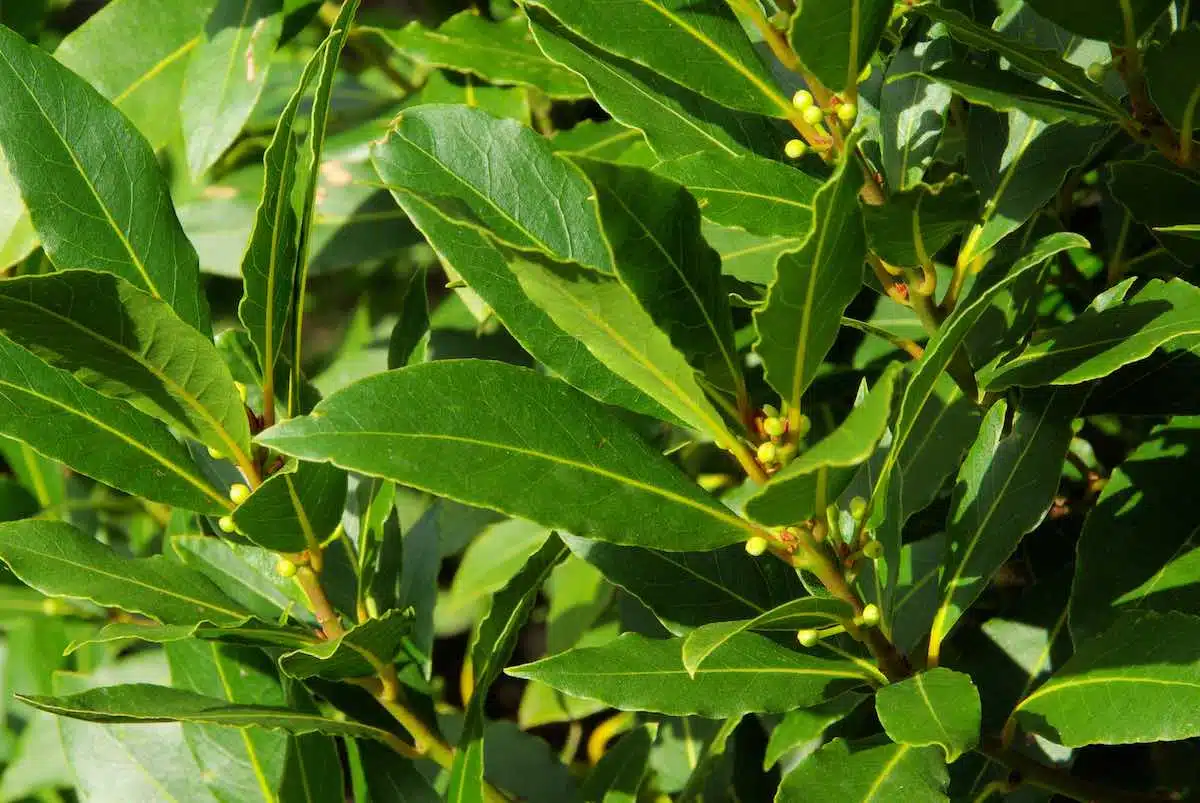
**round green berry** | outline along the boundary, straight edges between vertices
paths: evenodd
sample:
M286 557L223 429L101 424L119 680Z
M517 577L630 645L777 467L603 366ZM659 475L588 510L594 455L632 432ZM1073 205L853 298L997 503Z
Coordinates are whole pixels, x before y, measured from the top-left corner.
M1086 69L1086 74L1089 80L1098 83L1102 82L1106 76L1109 69L1109 63L1098 61L1093 61Z
M236 528L231 516L223 516L218 521L218 526L221 531L228 534L235 532Z
M285 578L290 578L296 575L298 567L292 560L281 556L276 563L275 569L277 574Z
M880 609L874 604L868 604L864 609L862 613L858 618L862 626L872 627L879 624L881 617Z
M847 124L851 123L856 119L858 111L856 104L849 102L845 102L838 106L836 113L840 121Z
M848 509L851 515L856 521L861 520L866 511L867 503L863 497L857 496L850 500Z
M798 416L796 428L795 426L794 430L796 438L800 439L805 437L811 429L811 420L806 416L802 414Z
M219 450L210 446L206 449L210 457L215 460L219 460L223 458L223 453Z
M773 438L781 437L786 431L786 423L779 418L775 417L768 417L763 422L763 431Z
M791 139L785 145L785 155L791 159L800 159L807 153L808 147L805 142L799 139Z
M862 552L864 556L872 560L876 560L883 556L883 545L878 541L872 540L863 547Z
M246 501L251 494L250 490L247 485L240 483L234 483L229 490L229 497L235 504L239 505Z
M745 542L745 549L748 554L755 557L761 556L767 550L768 544L767 539L761 536L753 536Z
M792 102L796 109L803 111L814 105L814 98L810 92L802 89L797 91L793 96Z
M778 455L778 447L773 443L768 441L760 445L757 449L757 458L760 463L767 464L774 463Z
M815 646L820 639L820 635L815 629L802 629L797 632L797 639L802 646L807 647Z
M819 107L814 105L806 108L802 111L803 120L810 125L816 125L822 122L824 118L824 114Z

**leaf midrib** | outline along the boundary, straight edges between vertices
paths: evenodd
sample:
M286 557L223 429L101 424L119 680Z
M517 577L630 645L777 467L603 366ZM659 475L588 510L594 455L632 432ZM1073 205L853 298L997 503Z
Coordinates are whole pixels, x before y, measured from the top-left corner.
M264 800L268 803L275 803L276 798L266 777L256 749L250 736L248 729L238 729L250 763ZM211 642L210 646L214 668L226 697L230 703L237 703L234 699L234 693L221 662L222 657L217 642Z

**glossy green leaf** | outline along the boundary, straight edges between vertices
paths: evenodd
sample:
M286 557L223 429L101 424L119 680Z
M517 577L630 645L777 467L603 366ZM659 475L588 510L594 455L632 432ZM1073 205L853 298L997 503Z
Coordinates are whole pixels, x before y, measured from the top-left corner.
M1086 393L1076 389L1050 389L1025 394L1018 405L1012 431L1004 435L1007 404L998 401L986 415L981 430L958 475L950 516L947 523L948 553L939 582L940 601L930 634L930 654L935 656L940 644L963 613L984 591L989 581L1014 552L1022 537L1042 521L1056 494L1068 446L1073 434L1071 423L1078 414Z
M373 741L366 740L341 742L332 736L317 733L291 737L287 763L279 796L282 801L299 800L305 803L341 803L346 795L339 747L344 744L348 753L354 747L362 754L368 750L379 750L391 755L398 765L400 761L393 751ZM284 687L288 703L292 708L308 714L317 714L319 710L310 693L303 687L284 678ZM407 803L420 803L415 799Z
M299 621L315 626L316 620L308 610L305 596L292 579L282 577L276 570L278 556L274 553L257 547L205 536L184 535L171 537L171 546L180 561L206 576L230 598L263 621L279 621L285 613Z
M1200 28L1192 26L1174 32L1161 46L1148 49L1144 56L1144 64L1147 89L1156 107L1175 129L1179 130L1183 128L1190 107L1194 108L1200 88L1200 83L1196 77L1200 70Z
M1135 36L1145 32L1164 11L1169 4L1168 0L1083 0L1029 0L1029 5L1041 15L1072 32L1088 38L1104 40L1118 44L1127 43L1130 29Z
M903 190L921 181L937 149L945 127L952 95L950 89L912 73L927 73L950 58L953 46L943 29L934 28L923 38L899 50L889 61L883 86L878 100L882 170L891 191ZM898 76L908 76L900 80L887 80Z
M451 361L421 365L370 377L321 402L311 416L284 422L259 436L270 447L304 459L330 461L345 468L386 478L479 506L485 506L585 536L661 548L700 549L744 540L754 529L690 483L606 409L559 382L513 366L479 361ZM579 507L560 504L563 498L580 499ZM431 408L426 402L434 394L443 402Z
M487 528L470 543L462 555L447 596L438 601L439 607L454 611L467 611L482 605L487 596L504 587L551 535L548 529L521 519L508 519Z
M904 482L893 480L899 460L909 453L907 446L914 433L925 434L916 428L928 404L935 398L940 377L967 334L989 308L992 299L1010 285L1020 280L1027 272L1040 269L1045 260L1063 250L1088 246L1085 239L1074 233L1058 233L1040 240L1028 254L1016 263L1008 276L995 284L972 303L961 306L944 323L926 349L917 369L907 385L893 429L892 444L883 463L873 477L867 525L877 530L876 537L884 546L882 565L883 576L878 580L882 592L879 597L886 616L897 582L901 541L901 530L896 517L910 515L915 509L902 510L897 498L902 495ZM942 455L957 457L954 452ZM914 438L913 444L923 442Z
M1152 279L1138 292L1120 304L1101 311L1090 310L1067 324L1037 333L1033 341L1021 354L1000 365L987 382L989 389L1001 389L1014 386L1065 385L1077 384L1104 376L1126 364L1147 357L1157 348L1182 338L1200 333L1200 289L1180 279L1162 280Z
M872 251L887 263L898 266L931 265L934 256L956 236L977 219L978 194L969 182L957 176L952 176L936 186L918 183L891 195L886 204L879 206L863 204L862 211L868 242Z
M718 0L642 0L624 5L619 15L597 15L589 0L537 0L532 5L542 7L578 36L615 55L644 65L702 96L734 109L783 117L795 113L756 52L729 6Z
M655 323L633 292L619 279L578 266L516 258L509 265L528 296L546 311L561 328L576 338L595 356L672 413L672 417L704 433L726 448L737 448L719 413L704 391L696 372Z
M237 458L240 465L249 466L249 430L244 408L228 369L210 340L178 319L166 304L112 274L83 271L70 271L48 275L12 279L0 283L0 332L110 394L134 394L155 415L180 427L210 447Z
M849 661L827 659L789 650L755 633L741 633L714 652L692 678L681 662L681 639L652 640L629 632L603 646L577 649L507 670L512 676L540 681L569 694L600 700L618 709L721 718L747 712L777 712L817 704L866 681L864 671Z
M584 121L567 130L556 132L550 139L551 147L558 153L618 163L629 163L632 154L638 154L648 148L644 136L638 129L625 126L615 120L609 120L602 122Z
M1063 90L1083 98L1115 119L1124 119L1127 115L1118 102L1087 78L1083 69L1063 59L1056 53L1027 44L976 23L960 11L939 7L932 4L922 4L916 9L935 22L942 23L955 39L971 47L996 52L1008 60L1012 67L1049 78ZM1094 13L1089 2L1089 10L1080 12L1079 17L1091 17ZM1048 3L1058 3L1064 0L1044 0Z
M707 658L733 638L746 631L767 631L794 632L804 628L825 627L853 620L854 610L844 601L828 597L802 597L777 607L749 620L711 623L698 628L687 635L682 648L683 665L693 679Z
M385 31L383 36L395 47L409 57L424 64L470 73L494 84L514 84L534 87L556 99L575 99L588 97L587 85L578 76L546 59L531 40L526 20L519 14L498 22L492 22L472 11L463 11L451 17L434 30L428 30L415 21L401 30Z
M763 561L750 557L740 544L704 552L667 552L617 545L564 535L563 539L576 555L599 569L607 580L640 600L673 634L682 635L709 622L752 619L803 594L804 590L795 572L778 561Z
M281 34L284 20L283 0L217 0L205 26L205 36L189 59L180 102L182 127L188 164L193 175L200 175L216 162L241 131L266 84L273 52Z
M159 0L114 0L103 7L63 39L54 52L54 58L88 82L131 121L155 149L163 146L178 133L180 100L183 78L191 55L202 41L205 22L217 0L200 0L184 3L164 3ZM113 47L113 41L122 41L125 36L136 42L137 47Z
M97 723L144 724L167 722L180 722L241 728L253 727L284 731L295 734L323 733L338 736L372 739L385 743L395 743L397 737L389 732L358 722L334 719L289 708L264 705L232 704L220 699L184 690L144 683L135 683L100 688L60 697L29 695L21 697L22 701L42 710L61 716Z
M650 146L659 157L669 159L713 148L734 157L747 150L770 156L780 152L786 137L767 118L723 108L638 62L619 58L601 49L587 37L577 35L548 13L536 6L526 6L536 41L548 57L581 75L600 104L617 120L625 125L643 132Z
M1188 171L1183 171L1166 161L1153 156L1139 161L1117 161L1109 164L1108 185L1113 195L1135 220L1149 227L1156 238L1177 260L1189 264L1200 256L1200 244L1188 229L1195 219L1191 211L1200 196L1200 181Z
M489 689L502 672L516 645L520 632L537 600L539 591L554 567L569 553L566 546L553 534L511 580L493 596L490 608L479 623L470 650L470 665L473 678L471 697L467 705L466 716L450 772L448 799L457 803L482 802L487 799L484 784L485 720L484 704Z
M901 363L891 363L865 398L834 431L807 449L791 463L774 475L769 483L746 501L746 514L754 520L769 525L786 525L805 520L823 511L826 505L837 498L851 481L858 466L870 458L885 433L900 383Z
M732 156L712 150L662 162L655 166L655 171L684 185L699 202L704 217L722 226L739 228L754 234L800 236L810 230L814 198L821 185L820 180L795 168L751 154Z
M399 317L389 337L388 350L388 369L426 361L430 323L426 270L417 268L404 275L399 308Z
M411 194L393 191L397 200L446 265L454 269L487 304L518 342L540 362L574 386L601 401L660 418L670 415L662 406L623 379L554 322L548 313L532 303L509 267L506 255L484 235L471 226L449 220L437 209Z
M973 124L967 145L966 165L969 176L984 202L980 223L972 230L960 251L959 262L964 264L988 251L1027 221L1052 198L1068 171L1087 162L1101 143L1105 130L1102 126L1081 127L1063 123L1049 126L1018 111L1002 116L985 109L974 109L972 114L977 123Z
M1012 716L1027 731L1044 736L1069 748L1092 744L1122 744L1191 739L1200 733L1200 727L1192 713L1200 702L1200 667L1194 647L1200 637L1200 618L1176 612L1162 614L1143 612L1126 614L1104 632L1077 645L1075 654L1038 689L1020 702Z
M240 728L236 729L194 724L183 724L183 733L201 770L201 777L217 799L274 803L283 779L289 743L287 734L259 729ZM275 670L266 656L257 650L193 641L168 643L165 649L170 668L173 687L224 700L231 704L257 704L283 706L286 700Z
M739 229L722 227L707 222L703 228L705 238L721 256L723 274L745 282L766 286L774 280L776 264L780 255L786 252L797 250L803 243L803 237L764 237L753 235Z
M151 617L165 624L189 624L204 622L227 626L237 626L247 621L251 616L201 574L161 556L146 558L123 558L110 548L63 522L27 520L0 525L0 558L22 581L47 595L82 599Z
M71 375L50 366L5 338L0 337L0 432L105 484L151 499L210 514L229 511L230 503L203 475L186 450L161 423L118 400L111 399L87 387ZM52 501L45 478L29 477L44 506ZM35 454L29 460L41 460Z
M393 663L412 627L412 617L403 611L393 610L376 619L370 619L349 629L339 637L284 654L279 659L280 668L290 676L297 678L321 677L333 679L367 677L377 674L381 669Z
M618 742L602 756L583 781L580 792L582 799L588 803L635 803L639 789L647 772L650 752L658 726L647 724L638 727L622 736Z
M930 745L940 746L945 752L947 762L952 763L979 742L981 707L978 691L969 676L943 667L936 667L880 689L875 696L876 711L887 734L897 744L919 747Z
M1070 602L1070 631L1076 644L1108 628L1122 612L1141 610L1167 612L1173 610L1196 611L1197 565L1194 537L1200 524L1200 512L1195 505L1180 502L1189 497L1200 454L1200 418L1178 416L1153 431L1113 473L1088 517L1077 547L1075 573Z
M944 85L974 104L988 107L997 111L1019 111L1032 118L1047 123L1068 122L1084 125L1095 123L1112 113L1067 93L1049 88L1023 77L1014 71L983 68L967 62L948 62L922 74L928 79ZM897 80L905 76L897 76L891 80Z
M88 638L71 643L67 649L68 654L89 645L135 640L155 644L172 644L185 641L203 641L243 646L285 647L290 648L304 647L316 643L317 639L310 630L293 627L278 627L256 620L251 620L246 624L234 627L220 627L202 624L188 625L165 625L118 622L106 625Z
M892 12L892 3L888 0L808 0L799 5L791 19L788 35L789 42L805 67L823 84L832 90L843 91L857 86L859 76L877 49Z
M27 43L9 29L0 28L0 93L7 99L0 114L0 143L47 255L56 267L102 270L127 280L168 304L184 322L206 335L210 332L208 307L199 289L198 259L175 215L165 177L160 173L153 152L131 122L88 85L40 49ZM70 206L63 205L62 197L72 198Z
M799 251L782 253L776 267L776 278L769 288L765 306L754 314L760 338L754 347L764 363L767 380L780 396L798 413L802 394L812 381L838 333L843 312L862 286L862 274L866 251L866 239L857 200L862 181L861 171L849 160L843 160L815 198L813 226Z
M827 744L803 761L783 779L775 799L776 803L799 803L810 800L836 800L848 803L880 803L884 801L908 799L942 803L950 800L946 793L948 775L940 750L935 747L916 747L879 742L849 743L839 737Z
M768 769L776 764L787 752L820 738L828 728L850 715L868 696L859 692L847 692L819 705L789 712L772 730L764 753L763 768Z
M609 271L613 260L601 232L593 191L579 170L554 154L545 139L513 121L497 119L480 110L462 106L430 105L405 110L384 141L373 148L371 157L380 176L389 187L407 191L435 205L449 218L483 227L504 242L518 248L542 251L550 256ZM486 160L479 159L478 147L487 141L490 154Z
M347 480L346 473L330 465L291 461L268 478L231 514L237 531L259 546L278 552L297 553L318 547L332 533L339 523L346 498Z
M393 751L371 742L359 742L357 746L362 760L365 779L372 803L442 803L442 799L413 763L397 756Z
M585 159L578 160L596 190L604 233L611 247L616 274L675 346L710 384L744 399L747 393L736 348L728 296L721 284L719 257L701 236L700 213L696 200L678 184L642 169Z
M298 277L302 205L296 197L296 189L304 180L297 124L299 106L331 43L327 40L321 44L306 65L297 88L281 112L274 133L263 157L263 190L241 264L244 291L237 313L258 353L260 371L265 380L264 394L273 398L277 362L284 350L296 281Z

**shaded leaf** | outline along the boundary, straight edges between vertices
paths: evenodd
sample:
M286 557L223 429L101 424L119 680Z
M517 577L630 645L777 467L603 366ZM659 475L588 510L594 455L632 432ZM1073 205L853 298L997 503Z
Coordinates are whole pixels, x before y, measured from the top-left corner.
M892 194L883 206L862 205L863 219L870 249L888 264L909 267L932 264L933 257L957 235L976 219L978 207L978 194L969 182L957 176L952 176L935 187L922 183L911 184L908 189Z
M849 743L840 738L825 745L784 777L775 799L776 803L798 803L802 801L825 799L859 803L875 803L886 800L911 799L937 803L950 800L945 793L948 782L948 775L940 751L935 747L914 747L889 743Z
M1131 13L1130 26L1134 35L1139 35L1145 32L1163 12L1169 4L1169 0L1068 0L1030 0L1029 5L1041 15L1070 31L1092 39L1098 39L1120 44L1127 41L1125 13Z
M401 610L390 610L377 619L370 619L347 630L342 636L284 654L279 659L280 669L289 676L302 679L316 676L333 679L368 677L378 674L383 667L390 666L400 652L404 640L412 629L412 617Z
M0 558L22 581L49 596L66 596L149 616L165 624L191 624L202 621L232 627L246 622L250 616L201 574L161 556L145 558L122 558L111 549L67 524L59 522L28 520L0 525Z
M198 257L175 216L167 183L158 168L153 151L131 123L84 81L46 53L9 30L0 27L0 93L7 99L0 114L0 144L48 257L58 269L85 268L105 271L128 281L169 305L185 323L207 336L211 329L206 301L199 287Z
M212 486L196 466L186 450L161 423L121 402L101 395L64 372L51 367L7 339L0 336L0 433L13 437L44 454L108 485L154 500L205 513L223 513L231 507L226 497ZM41 504L50 505L49 489L40 474L30 477L35 490L41 485ZM40 462L35 454L29 458Z
M857 199L862 182L861 171L849 160L843 160L815 197L813 226L799 251L783 253L777 262L775 279L769 288L765 306L754 315L760 338L754 347L764 363L767 380L783 400L787 401L794 415L799 415L801 395L811 382L837 335L844 310L861 288L863 264L866 256L866 241Z
M205 575L229 597L263 621L277 621L286 613L296 620L315 625L315 619L308 610L306 598L293 579L281 577L276 570L278 555L263 549L204 536L184 535L171 537L171 546L180 560Z
M639 789L647 772L651 747L657 731L657 725L647 724L638 727L622 736L618 742L602 756L583 781L580 791L581 798L588 803L635 803Z
M1150 227L1155 238L1179 261L1190 264L1200 256L1200 244L1187 228L1195 222L1191 210L1200 198L1200 180L1188 171L1180 170L1164 160L1151 157L1138 161L1116 161L1108 165L1108 185L1113 195L1136 221Z
M1159 47L1149 48L1144 55L1144 65L1147 88L1155 106L1177 131L1183 129L1189 106L1194 106L1200 86L1196 78L1200 70L1200 28L1193 26L1176 31Z
M494 84L515 84L535 87L551 98L575 99L588 97L587 85L578 76L546 59L531 40L526 20L519 14L494 23L472 11L463 11L449 18L434 31L413 22L403 29L384 32L384 37L395 47L409 57L424 64L470 73Z
M788 35L789 42L803 64L822 84L835 91L844 91L857 86L859 76L877 49L892 12L892 3L888 0L808 0L800 4L791 19Z
M1084 125L1097 122L1112 113L1074 96L1036 83L1011 70L978 67L968 62L947 62L923 74L928 79L945 85L975 105L987 106L997 111L1019 111L1032 118L1047 123L1068 122Z
M617 709L720 718L748 712L775 712L813 705L867 681L862 669L848 661L827 659L789 650L755 633L741 633L714 652L691 679L681 661L681 639L652 640L629 632L602 646L577 649L507 670L512 676L540 681L572 695L600 700Z
M952 93L949 89L912 73L926 73L951 58L951 42L941 29L934 28L925 38L899 50L890 60L879 100L882 167L890 189L894 191L905 189L920 181L940 142L945 125ZM886 80L897 76L907 76L900 80Z
M678 549L713 547L746 539L754 528L702 493L608 411L562 383L516 367L480 361L451 361L425 364L370 377L321 402L312 416L290 420L265 432L259 439L273 448L311 460L329 460L345 468L380 476L473 504L485 506L585 536ZM432 408L425 402L435 394L443 402ZM579 507L560 504L565 498L580 499Z
M849 716L868 696L858 692L846 692L839 696L813 707L788 712L780 722L771 731L769 741L764 754L763 766L766 770L773 766L790 750L800 747L821 737L826 729Z
M442 799L412 762L397 756L394 752L372 742L359 742L357 746L362 760L364 774L372 803L441 803Z
M936 667L880 689L875 698L876 711L888 736L897 743L917 747L936 745L944 749L947 763L952 763L977 744L979 739L981 711L979 693L968 675L941 667Z
M269 477L231 514L238 531L259 546L278 552L295 553L319 547L338 525L346 499L347 473L329 465L292 461Z

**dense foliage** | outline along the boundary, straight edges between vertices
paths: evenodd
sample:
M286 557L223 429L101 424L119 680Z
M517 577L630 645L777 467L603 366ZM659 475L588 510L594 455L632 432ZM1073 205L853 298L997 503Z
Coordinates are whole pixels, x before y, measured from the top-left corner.
M475 4L289 0L41 0L0 4L0 540L3 682L0 801L605 801L1133 801L1186 799L1200 789L1200 507L1194 497L1200 472L1200 162L1193 137L1200 97L1200 35L1187 0L499 0Z

